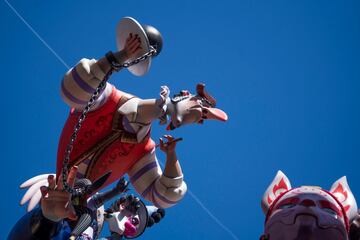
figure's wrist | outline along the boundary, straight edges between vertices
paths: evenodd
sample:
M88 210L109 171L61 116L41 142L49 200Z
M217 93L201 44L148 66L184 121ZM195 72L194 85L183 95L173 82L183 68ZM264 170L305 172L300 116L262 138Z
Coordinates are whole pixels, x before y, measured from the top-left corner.
M174 160L178 159L176 157L176 153L175 149L170 149L166 151L167 159L170 160Z
M126 61L128 57L126 51L122 50L121 51L115 52L109 51L105 56L106 61L112 70L118 71L121 70L122 66Z
M126 51L125 50L122 50L115 52L114 55L118 63L121 64L125 63L128 59L128 55Z

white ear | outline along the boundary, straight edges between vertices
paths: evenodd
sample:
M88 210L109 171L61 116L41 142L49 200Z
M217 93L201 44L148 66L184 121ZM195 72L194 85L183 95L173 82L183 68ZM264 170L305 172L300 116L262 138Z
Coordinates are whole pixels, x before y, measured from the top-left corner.
M264 193L261 204L264 214L266 214L269 208L275 199L282 193L291 189L291 185L289 180L283 172L279 170L276 175L272 182Z
M349 186L347 180L346 176L343 176L343 177L337 180L332 186L330 190L330 191L337 199L343 206L346 212L346 214L350 222L352 222L357 215L357 204L353 194L351 191Z

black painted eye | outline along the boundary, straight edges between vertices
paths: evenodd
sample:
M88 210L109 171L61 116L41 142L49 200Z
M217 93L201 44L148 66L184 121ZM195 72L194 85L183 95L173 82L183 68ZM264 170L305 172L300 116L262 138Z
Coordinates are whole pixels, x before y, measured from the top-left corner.
M277 208L282 209L288 209L293 207L297 204L292 203L289 203L281 205Z
M131 221L132 224L136 226L137 225L139 224L139 220L136 218L132 218Z
M328 208L323 208L324 211L334 216L338 216L337 215L336 211L332 210L334 209Z

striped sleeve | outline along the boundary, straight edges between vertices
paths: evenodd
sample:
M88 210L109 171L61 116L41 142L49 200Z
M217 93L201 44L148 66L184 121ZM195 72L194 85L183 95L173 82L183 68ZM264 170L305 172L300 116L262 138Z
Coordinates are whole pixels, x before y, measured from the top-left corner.
M162 174L162 171L156 158L155 151L147 155L140 160L132 167L128 173L131 182L137 192L143 197L154 204L157 208L168 208L178 203L184 196L187 190L186 184L183 180L183 175L176 178L169 178Z
M88 60L90 59L81 59L79 63L68 71L61 82L61 86L60 90L62 98L69 106L80 110L84 108L97 87L105 76L105 74L98 65L95 59ZM107 84L106 89L102 92L97 100L93 109L95 109L101 105L105 102L107 98L111 93L111 88L110 84Z

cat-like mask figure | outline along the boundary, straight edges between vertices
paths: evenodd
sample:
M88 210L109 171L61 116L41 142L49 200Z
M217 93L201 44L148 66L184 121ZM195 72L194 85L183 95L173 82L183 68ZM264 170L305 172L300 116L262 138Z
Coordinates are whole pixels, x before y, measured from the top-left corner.
M357 216L357 206L356 201L349 187L346 177L342 177L334 183L329 191L313 186L305 186L292 188L289 180L283 172L279 171L276 176L265 192L262 199L262 208L266 216L264 233L260 239L265 240L285 240L308 239L348 240L349 227L351 223Z

